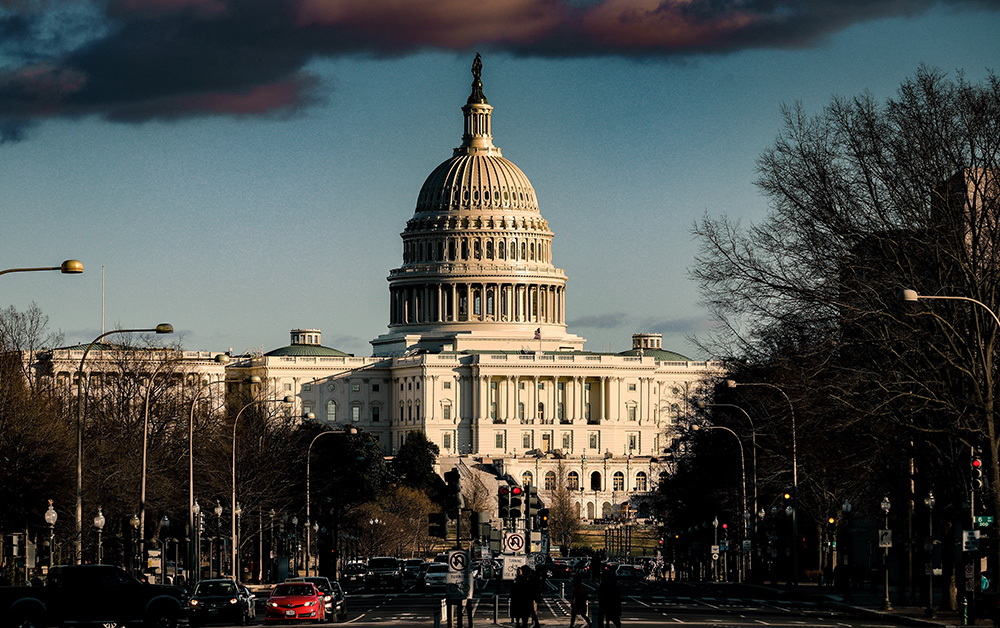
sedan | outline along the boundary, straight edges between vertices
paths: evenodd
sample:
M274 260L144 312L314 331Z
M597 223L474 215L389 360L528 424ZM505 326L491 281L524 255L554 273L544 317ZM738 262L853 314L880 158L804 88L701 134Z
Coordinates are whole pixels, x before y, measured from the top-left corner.
M325 621L324 604L324 595L311 583L304 582L300 583L284 583L276 585L272 591L265 605L265 624L283 621L300 620L309 620L319 622Z
M229 624L236 623L244 626L252 616L251 600L241 589L236 582L230 579L207 579L199 582L195 587L188 601L188 609L189 625L195 626L212 622Z
M617 569L617 576L619 579L638 580L645 580L647 575L641 566L629 564L620 564Z
M443 563L431 563L428 567L422 581L422 586L426 587L445 587L447 576L449 569L448 565Z

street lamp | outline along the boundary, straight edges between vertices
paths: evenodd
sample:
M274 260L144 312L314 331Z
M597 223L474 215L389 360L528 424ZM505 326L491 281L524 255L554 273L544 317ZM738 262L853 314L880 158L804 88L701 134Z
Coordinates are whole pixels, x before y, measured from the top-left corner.
M140 549L140 556L144 555L145 543L145 521L146 497L148 431L150 396L156 376L162 368L168 364L175 364L179 359L164 360L159 363L150 376L146 391L144 403L143 436L139 511ZM225 354L217 354L214 359L217 364L226 365L229 361L229 356Z
M716 515L713 519L712 524L714 532L713 551L712 559L713 561L713 581L719 581L718 572L718 562L717 553L719 544L718 541L718 529L719 521Z
M883 603L883 610L891 610L891 606L889 594L889 574L888 553L889 547L886 541L883 543L884 555L884 581L885 595ZM885 517L885 529L888 533L889 527L889 521L888 519L891 506L889 499L886 495L881 502L880 506L884 513Z
M733 380L727 380L727 386L733 388L740 386L755 386L771 388L778 391L785 399L790 409L792 457L792 505L791 517L792 537L793 541L791 545L792 571L792 578L793 586L798 586L798 520L797 516L798 496L797 467L797 445L796 422L793 405L784 390L774 384L766 383L737 382Z
M217 499L217 503L214 509L214 511L217 516L217 533L219 538L218 565L218 577L222 578L223 566L223 554L224 556L223 540L221 524L221 517L223 513L223 508L220 500Z
M740 406L733 404L710 404L703 401L697 401L695 405L700 409L704 409L709 407L722 408L732 408L740 411L750 424L751 428L752 454L752 461L753 471L752 476L753 492L751 512L756 511L758 498L757 487L757 469L756 446L756 430L755 425L752 419L745 409Z
M747 538L747 534L749 515L747 508L745 461L743 447L740 437L730 428L723 426L701 426L697 424L693 424L690 428L694 431L698 431L703 428L710 429L723 430L733 435L736 439L739 447L741 464L742 483L741 483L744 518L743 516L744 526L744 533L743 538Z
M143 553L137 550L136 546L138 542L138 532L140 524L140 518L134 513L129 520L132 530L131 535L132 549L130 561L129 562L134 576L141 568L141 557ZM140 557L137 566L136 561L137 555Z
M9 273L22 272L51 271L59 271L63 274L79 274L83 273L83 263L77 260L65 260L60 266L50 267L18 268L8 269L0 271L0 275Z
M189 529L193 538L196 523L195 519L198 514L197 505L194 495L194 414L197 401L201 394L211 386L229 383L236 383L240 380L223 379L209 382L202 385L192 398L189 419L189 450L188 463L189 470L188 497ZM189 569L193 570L189 577L189 582L192 586L197 583L200 570L200 548L189 544L188 551ZM244 381L252 385L261 383L262 379L258 376L252 376ZM221 354L215 359L224 365L228 361L228 355L222 359ZM197 560L199 569L192 568Z
M101 534L106 521L103 515L101 507L98 507L98 513L93 520L93 524L97 529L98 536L97 553L97 557L96 564L102 564L102 539Z
M934 555L933 548L933 511L936 501L931 490L923 501L928 510L928 575L927 606L925 614L928 617L934 617L935 613L933 606L933 559Z
M170 525L170 521L165 513L160 521L160 533L162 540L161 567L162 571L162 581L166 584L168 573L167 569L168 555L168 548L167 544L170 540L168 533L168 529ZM175 558L174 565L175 565L174 576L176 577L177 564ZM175 556L178 542L175 538Z
M59 516L53 507L53 500L48 500L48 508L44 515L44 520L50 527L50 546L49 565L50 571L54 563L53 557L54 553L54 526Z
M292 404L295 399L291 396L286 396L280 399L261 399L252 401L244 405L238 412L233 424L232 451L232 483L231 504L235 509L236 501L236 433L239 420L244 411L253 406L268 403L277 403ZM231 554L231 559L234 578L237 578L239 574L238 564L236 519L233 517L231 523L231 537L232 541Z
M342 429L325 431L318 434L314 437L307 448L306 469L306 518L307 524L311 520L310 472L311 450L315 442L322 436L328 434L356 434L357 430L352 426L346 426ZM310 551L311 535L309 527L307 525L306 552L305 569L306 567L306 577L310 577Z
M81 564L82 558L83 516L82 499L83 428L85 380L84 365L87 356L92 347L105 337L113 334L130 333L145 333L168 334L173 333L173 326L167 323L162 323L153 328L143 329L122 329L106 332L96 337L86 348L81 359L78 374L77 433L77 470L76 503L76 563Z

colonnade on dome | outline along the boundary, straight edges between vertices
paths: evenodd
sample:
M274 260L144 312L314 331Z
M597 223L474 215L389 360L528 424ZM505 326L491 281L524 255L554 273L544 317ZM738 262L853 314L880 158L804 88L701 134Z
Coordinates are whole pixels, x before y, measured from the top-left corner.
M390 288L390 326L422 324L439 324L465 322L486 322L544 324L565 324L565 285L535 284L477 281L478 282L394 284Z

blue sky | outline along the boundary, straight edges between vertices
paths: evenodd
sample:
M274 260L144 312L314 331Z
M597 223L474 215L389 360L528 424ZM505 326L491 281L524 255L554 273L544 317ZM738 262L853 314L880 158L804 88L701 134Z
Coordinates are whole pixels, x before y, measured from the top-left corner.
M385 332L388 316L387 273L401 263L401 233L424 178L459 145L473 54L482 52L484 91L493 109L494 143L529 176L554 235L554 263L568 273L567 310L570 331L588 339L587 349L625 351L634 332L661 332L666 348L704 359L686 339L712 325L687 274L697 250L690 226L705 213L757 221L768 208L753 184L756 158L780 131L782 105L799 101L816 113L836 95L852 96L868 90L883 100L923 64L979 81L998 65L1000 5L994 2L697 2L502 0L485 16L457 1L444 18L414 2L269 1L297 11L295 17L244 14L262 2L230 0L142 0L11 3L0 0L0 208L5 222L0 269L55 265L70 257L84 262L85 274L27 273L0 277L0 305L24 309L35 301L69 343L89 341L101 332L102 266L105 272L105 327L144 327L170 321L187 349L265 351L286 345L291 327L322 328L324 345L370 356L369 340ZM626 15L640 26L621 31ZM377 14L391 4L394 20Z

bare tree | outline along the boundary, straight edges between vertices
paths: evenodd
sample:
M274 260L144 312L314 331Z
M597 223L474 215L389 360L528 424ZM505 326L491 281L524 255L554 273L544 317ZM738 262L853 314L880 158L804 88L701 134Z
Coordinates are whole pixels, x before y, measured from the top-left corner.
M567 479L567 469L563 460L559 459L555 468L556 478L554 487L550 495L552 502L549 508L549 522L548 526L549 534L552 543L562 548L564 554L568 554L568 551L580 529L581 524L580 515L573 504L572 493L568 486Z

